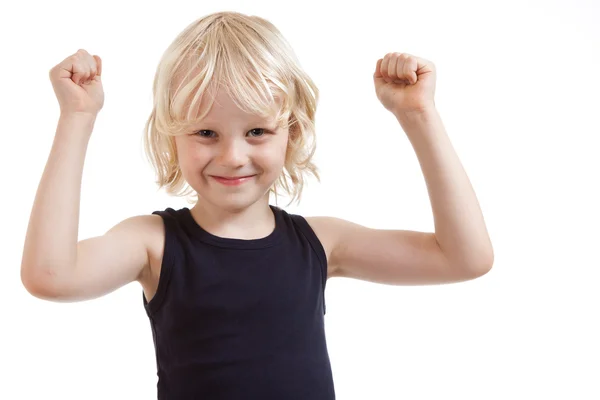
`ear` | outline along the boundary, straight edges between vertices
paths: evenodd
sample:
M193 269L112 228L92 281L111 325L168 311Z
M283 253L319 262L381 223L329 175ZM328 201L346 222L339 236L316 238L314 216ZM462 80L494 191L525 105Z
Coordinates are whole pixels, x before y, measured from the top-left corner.
M292 112L288 120L288 126L289 132L288 130L289 140L291 142L296 142L301 134L301 131L299 122L293 113Z

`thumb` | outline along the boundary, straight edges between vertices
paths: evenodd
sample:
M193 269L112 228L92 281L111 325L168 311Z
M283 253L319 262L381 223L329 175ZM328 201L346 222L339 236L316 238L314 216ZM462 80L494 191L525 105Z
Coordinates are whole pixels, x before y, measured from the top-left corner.
M96 55L93 55L93 59L94 58L96 62L97 72L96 76L100 77L102 73L102 61L100 57Z
M384 59L379 59L377 62L375 71L373 77L376 78L383 78L383 76L380 71L380 67L383 60Z

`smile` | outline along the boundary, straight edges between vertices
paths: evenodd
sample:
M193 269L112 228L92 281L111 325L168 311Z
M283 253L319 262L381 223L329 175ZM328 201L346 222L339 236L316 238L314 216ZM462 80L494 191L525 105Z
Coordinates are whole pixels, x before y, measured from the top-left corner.
M212 178L223 185L232 186L240 185L248 181L254 177L256 175L249 175L251 176L233 177L229 177L211 176Z

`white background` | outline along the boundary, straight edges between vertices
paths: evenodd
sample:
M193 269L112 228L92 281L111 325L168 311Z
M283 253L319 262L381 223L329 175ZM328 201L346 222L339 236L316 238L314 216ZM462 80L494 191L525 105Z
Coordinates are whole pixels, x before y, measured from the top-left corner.
M189 22L213 11L232 10L263 16L275 23L294 47L304 67L318 85L322 94L317 117L318 147L316 158L323 182L311 181L300 206L288 207L288 211L308 215L331 215L374 227L433 231L433 218L424 180L411 145L394 117L379 104L374 92L372 76L377 60L389 52L406 52L434 61L438 70L436 102L450 137L477 193L495 249L494 270L478 280L452 285L411 287L388 286L347 279L330 279L326 292L326 329L338 399L600 399L599 256L599 210L600 3L592 1L372 1L356 3L254 1L250 3L224 1L12 2L0 7L2 156L0 160L2 221L0 230L3 261L0 271L0 399L156 399L156 366L150 326L142 305L141 287L135 282L97 300L67 304L45 302L28 294L19 280L20 261L31 206L51 146L59 111L48 77L49 69L81 47L102 57L106 101L89 144L83 179L79 239L100 235L125 217L188 204L155 190L153 172L142 156L142 129L151 107L151 90L155 69L164 49Z

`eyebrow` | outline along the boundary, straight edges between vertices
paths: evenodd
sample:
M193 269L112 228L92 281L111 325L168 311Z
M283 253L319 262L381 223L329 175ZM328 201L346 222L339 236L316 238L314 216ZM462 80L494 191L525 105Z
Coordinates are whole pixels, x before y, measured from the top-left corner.
M278 127L277 121L273 118L268 118L258 117L256 118L248 119L246 123L250 125L264 125L273 128ZM218 126L221 121L213 119L205 119L201 121L193 124L194 127L199 126L211 125L212 126Z

